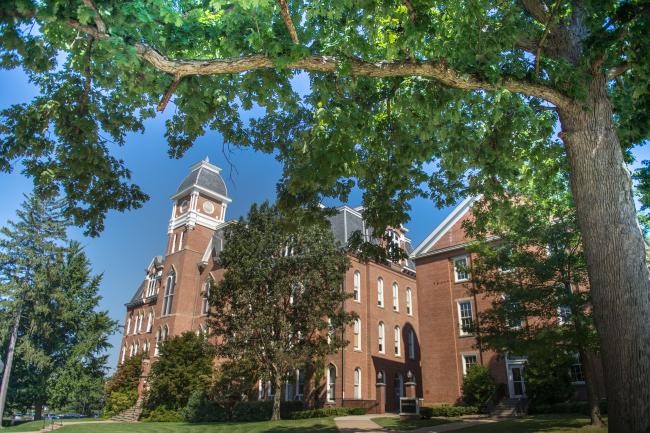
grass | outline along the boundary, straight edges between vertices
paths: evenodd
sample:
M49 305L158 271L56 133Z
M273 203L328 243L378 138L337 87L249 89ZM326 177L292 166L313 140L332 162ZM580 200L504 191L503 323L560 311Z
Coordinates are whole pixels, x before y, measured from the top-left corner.
M597 429L588 427L589 423L589 418L578 415L539 415L495 423L476 426L458 430L459 433L540 433L607 433L607 427Z
M236 423L236 422L195 424L183 423L99 423L70 425L56 431L62 433L130 433L134 432L145 433L254 433L338 433L332 418L318 418L316 419L294 420Z
M440 418L422 419L402 420L398 417L380 417L378 418L372 418L372 421L388 430L395 430L399 431L410 430L425 427L434 426L447 423L460 421L459 419L451 418Z
M24 422L20 424L13 426L4 427L0 432L14 433L38 431L44 427L52 424L53 420L40 420L36 421L32 421ZM64 420L64 423L86 422L93 421L98 421L101 419L93 418L80 418L76 419L54 420L57 424Z

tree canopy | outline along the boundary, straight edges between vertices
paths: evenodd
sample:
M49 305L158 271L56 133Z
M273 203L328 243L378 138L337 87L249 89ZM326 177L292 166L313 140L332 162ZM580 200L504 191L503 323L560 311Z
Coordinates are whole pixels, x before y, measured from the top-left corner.
M216 350L219 355L231 361L245 363L275 387L274 419L279 419L280 411L281 385L289 373L338 350L347 343L342 337L342 330L351 323L354 316L343 308L343 302L351 296L343 290L344 275L350 264L346 252L335 242L330 229L322 225L298 224L295 230L287 230L289 222L274 206L264 203L251 206L247 219L226 227L224 249L220 252L218 264L225 269L224 278L211 290L209 300L214 312L210 318L210 332L219 339Z

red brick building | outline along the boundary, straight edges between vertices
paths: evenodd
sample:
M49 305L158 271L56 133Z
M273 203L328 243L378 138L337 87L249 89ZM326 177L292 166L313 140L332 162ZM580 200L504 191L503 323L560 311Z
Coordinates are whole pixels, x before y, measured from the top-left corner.
M223 246L223 228L227 225L226 210L231 201L218 167L211 164L206 159L192 166L189 173L172 196L173 205L168 231L168 242L165 254L153 258L146 270L144 279L128 304L120 360L145 352L143 385L151 364L155 361L159 342L187 331L198 332L204 331L208 308L205 296L210 285L208 281L218 282L224 273L215 262ZM414 262L407 260L391 264L363 263L350 255L352 265L345 277L344 289L354 295L343 307L357 313L360 319L345 331L345 337L351 344L327 360L323 377L321 401L325 404L372 406L377 397L377 375L381 372L386 391L385 410L396 410L399 398L405 394L407 378L412 377L417 384L422 383L420 367L421 352L418 334L419 297L417 293ZM359 230L367 240L372 240L359 209L343 206L330 220L334 237L345 246L351 234ZM305 390L304 371L296 371L281 390L284 399L302 399ZM410 240L405 236L406 228L390 231L392 239L407 251L411 251ZM275 392L269 385L259 383L259 398L267 398Z

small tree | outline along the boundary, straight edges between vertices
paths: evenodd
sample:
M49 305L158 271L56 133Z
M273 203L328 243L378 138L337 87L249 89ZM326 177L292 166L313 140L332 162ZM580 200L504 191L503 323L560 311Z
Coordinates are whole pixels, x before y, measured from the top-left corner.
M471 293L491 300L491 307L479 313L474 329L480 347L504 353L509 352L534 358L546 358L549 351L571 354L579 354L583 363L589 401L592 425L602 425L599 407L599 397L594 381L595 372L589 355L598 351L597 336L593 321L585 259L582 252L582 242L568 188L566 177L558 171L559 164L548 164L549 172L536 173L534 177L522 176L520 180L505 186L503 194L487 197L477 202L473 208L474 219L464 223L466 233L477 241L468 249L475 254L471 264L472 284Z
M574 361L573 357L565 353L554 351L547 351L545 354L539 353L535 356L528 359L526 365L526 392L534 404L551 404L565 401L569 399L573 393L569 371L570 366Z
M314 224L296 224L287 220L274 206L265 203L260 206L252 205L247 219L227 227L225 235L226 242L218 263L226 269L223 279L210 294L210 303L218 313L211 317L211 330L220 340L217 350L219 355L235 362L242 360L255 366L260 375L270 381L276 388L272 420L280 419L280 389L287 372L302 366L308 361L333 352L345 344L338 331L352 322L353 316L341 309L343 301L349 297L342 289L343 276L350 265L345 252L337 246L328 227Z
M138 394L138 386L142 370L142 360L144 355L141 354L128 358L125 362L118 366L117 370L113 376L106 382L105 389L106 401L104 409L104 413L109 416L114 415L133 406L137 402Z
M189 331L162 343L157 361L153 363L149 377L149 391L147 397L147 407L151 409L162 406L168 409L180 410L186 406L190 395L197 390L206 391L211 381L213 370L214 349L204 336L195 334Z
M463 402L469 405L483 405L489 399L496 389L496 384L490 373L489 369L486 367L478 365L472 365L469 369L463 379L462 392L462 396Z

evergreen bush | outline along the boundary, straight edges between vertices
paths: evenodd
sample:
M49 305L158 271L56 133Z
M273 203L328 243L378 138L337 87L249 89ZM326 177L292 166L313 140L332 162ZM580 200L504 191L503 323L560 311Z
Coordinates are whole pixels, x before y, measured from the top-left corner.
M192 393L185 408L180 412L184 420L191 423L204 422L215 422L228 421L229 415L227 411L215 402L210 400L204 391L199 390Z
M479 406L485 403L496 390L496 384L490 373L489 369L483 366L475 365L470 367L463 380L462 391L463 395L462 396L463 402L468 405L475 405Z

